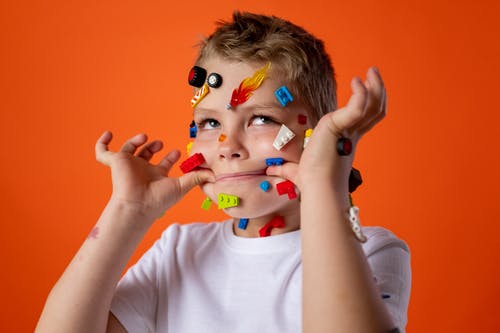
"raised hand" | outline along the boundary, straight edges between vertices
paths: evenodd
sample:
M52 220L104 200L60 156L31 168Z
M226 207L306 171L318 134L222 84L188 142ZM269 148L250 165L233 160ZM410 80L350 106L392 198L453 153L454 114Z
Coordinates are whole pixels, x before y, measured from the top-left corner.
M214 181L213 173L208 170L194 171L183 175L178 178L168 177L168 173L174 164L178 161L181 153L177 150L170 151L156 166L150 162L153 156L163 148L162 142L157 140L148 142L146 134L139 134L126 141L118 152L109 151L108 146L112 139L112 133L107 131L97 140L95 148L97 160L111 168L112 174L113 192L111 200L128 205L139 213L153 220L176 203L192 188L205 182Z
M279 176L291 180L301 189L306 183L317 180L328 181L339 190L347 190L348 178L354 155L355 148L361 137L380 121L386 115L386 93L381 76L376 68L372 67L368 70L366 79L364 83L358 78L354 78L351 82L352 94L346 106L323 116L318 123L308 144L301 157L299 164L291 163L286 163L282 166L275 166L268 168L267 174ZM336 150L337 140L342 137L348 137L353 142L353 152L350 156L340 157Z

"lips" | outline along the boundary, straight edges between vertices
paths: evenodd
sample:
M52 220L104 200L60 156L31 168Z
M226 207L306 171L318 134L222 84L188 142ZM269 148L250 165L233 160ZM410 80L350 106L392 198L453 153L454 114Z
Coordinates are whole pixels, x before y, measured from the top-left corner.
M232 173L227 173L221 174L216 176L216 181L227 181L242 180L256 177L257 176L265 176L266 174L265 169L260 170L248 171Z

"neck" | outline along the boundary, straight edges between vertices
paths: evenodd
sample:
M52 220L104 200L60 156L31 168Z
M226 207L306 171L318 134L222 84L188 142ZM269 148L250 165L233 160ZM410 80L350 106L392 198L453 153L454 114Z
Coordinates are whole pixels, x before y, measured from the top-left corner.
M249 219L246 229L240 229L238 225L239 225L239 218L233 218L233 233L239 237L254 238L260 237L259 231L275 217L279 216L283 217L285 224L284 228L272 228L270 235L271 236L282 234L288 232L295 231L300 229L300 213L286 214L281 214L277 213L276 215L253 218Z

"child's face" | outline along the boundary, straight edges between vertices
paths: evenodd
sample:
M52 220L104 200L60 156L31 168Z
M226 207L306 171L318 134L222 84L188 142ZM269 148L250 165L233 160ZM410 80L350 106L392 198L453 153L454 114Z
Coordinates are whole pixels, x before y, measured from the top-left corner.
M299 204L297 199L289 200L287 195L278 195L275 185L284 179L266 175L266 158L281 157L286 161L298 163L303 149L304 131L310 127L309 121L305 124L298 124L298 114L307 115L307 109L294 101L282 108L273 92L284 84L273 76L273 63L262 84L247 101L229 110L225 107L230 101L234 89L238 88L243 79L253 76L256 70L260 69L266 64L252 64L226 61L219 58L210 58L201 66L207 70L207 74L216 73L222 75L223 83L219 88L211 88L209 92L194 109L194 119L198 127L197 135L191 150L191 154L201 152L207 161L201 166L211 169L216 177L216 183L208 183L202 186L203 191L215 204L219 193L235 195L240 198L239 206L224 209L228 215L240 218L260 218L279 214L284 216L298 213ZM283 123L297 135L279 151L273 147L273 143ZM265 193L259 186L265 179L271 183L271 189Z

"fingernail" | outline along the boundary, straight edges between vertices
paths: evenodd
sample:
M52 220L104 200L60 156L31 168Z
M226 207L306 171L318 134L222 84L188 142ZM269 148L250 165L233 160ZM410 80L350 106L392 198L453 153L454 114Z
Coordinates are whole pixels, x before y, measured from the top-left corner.
M374 71L378 74L380 74L379 71L379 69L375 66L372 67Z

